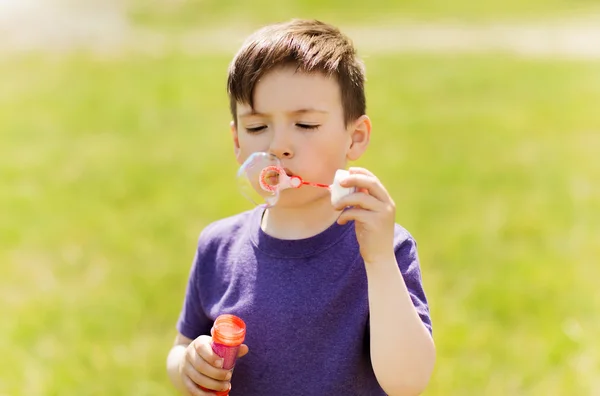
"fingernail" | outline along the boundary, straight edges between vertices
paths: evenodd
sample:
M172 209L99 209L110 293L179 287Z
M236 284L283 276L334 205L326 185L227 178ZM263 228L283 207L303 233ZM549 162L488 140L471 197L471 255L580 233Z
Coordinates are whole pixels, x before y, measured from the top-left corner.
M218 368L222 368L223 366L224 361L221 359L219 360L218 361L217 359L216 364Z
M232 377L232 372L230 372L232 371L228 372L225 379L228 380L230 380Z

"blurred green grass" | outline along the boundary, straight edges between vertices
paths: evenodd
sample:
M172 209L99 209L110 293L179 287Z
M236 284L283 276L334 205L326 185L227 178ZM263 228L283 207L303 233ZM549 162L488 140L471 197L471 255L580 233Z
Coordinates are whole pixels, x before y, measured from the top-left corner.
M172 52L151 56L100 57L84 54L0 57L0 264L0 395L163 395L171 392L164 369L198 233L209 222L250 207L234 188L235 163L229 138L225 82L228 57ZM431 305L438 356L437 368L427 395L549 395L594 394L600 392L600 344L594 336L600 329L600 300L595 280L599 278L600 186L600 71L599 62L517 59L498 54L462 55L389 54L367 58L369 111L374 123L372 147L360 164L371 168L386 184L398 206L398 221L412 232L419 244L426 289ZM552 12L571 5L559 2L496 2L483 6L432 1L398 3L388 10L382 1L364 12L370 19L386 11L390 17L412 9L417 17L525 14L528 9ZM160 17L141 6L134 12L142 23L185 28L196 20L230 25L231 3L193 2ZM317 5L290 2L270 8L243 3L248 21L288 19L294 6L301 17ZM319 6L319 14L354 22L362 14L350 8L334 16L335 2Z
M131 18L142 25L175 29L232 26L240 25L244 26L287 20L292 17L305 18L315 18L338 24L378 24L400 20L445 20L482 22L499 20L561 18L593 12L597 15L600 10L600 4L594 0L580 0L576 2L563 0L497 0L477 2L470 0L447 1L443 0L381 0L366 2L355 0L283 0L275 2L267 0L243 1L223 0L160 0L151 2L140 0L127 0Z
M44 394L166 394L169 388L164 371L165 354L171 342L197 234L206 223L249 207L236 191L233 178L236 169L227 128L228 115L223 81L228 58L172 54L157 59L140 56L100 61L77 55L59 61L30 57L0 63L0 75L9 76L0 105L0 127L3 143L0 149L0 204L3 208L0 237L3 242L0 276L2 361L0 387L7 395ZM597 389L600 344L592 334L599 330L597 314L600 304L594 281L600 274L597 264L600 215L600 116L596 105L600 100L600 65L592 63L525 61L496 56L452 57L417 55L369 58L369 109L375 126L371 151L361 162L382 177L398 202L398 220L417 237L439 353L437 371L427 395L586 394Z

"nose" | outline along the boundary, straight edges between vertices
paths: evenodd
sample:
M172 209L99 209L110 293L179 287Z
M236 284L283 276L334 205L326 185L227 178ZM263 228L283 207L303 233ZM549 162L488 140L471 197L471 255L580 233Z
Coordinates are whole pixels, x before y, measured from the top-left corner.
M288 159L293 157L294 153L291 142L285 131L276 131L273 135L269 148L269 152L279 158L284 158Z

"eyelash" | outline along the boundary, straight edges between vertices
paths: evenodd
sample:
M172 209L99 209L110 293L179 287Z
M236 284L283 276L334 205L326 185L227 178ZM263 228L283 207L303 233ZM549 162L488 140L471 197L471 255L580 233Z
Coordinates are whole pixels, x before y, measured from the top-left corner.
M249 133L256 133L261 131L267 127L265 126L257 126L259 127L246 128L246 131Z
M321 126L317 124L313 125L311 124L307 124L297 123L296 126L301 129L308 130L316 130ZM268 127L263 125L263 126L252 127L250 128L246 128L246 131L250 133L256 133L261 131L267 128Z
M315 124L301 124L300 123L296 124L296 126L302 129L309 130L317 130L320 126L321 125Z

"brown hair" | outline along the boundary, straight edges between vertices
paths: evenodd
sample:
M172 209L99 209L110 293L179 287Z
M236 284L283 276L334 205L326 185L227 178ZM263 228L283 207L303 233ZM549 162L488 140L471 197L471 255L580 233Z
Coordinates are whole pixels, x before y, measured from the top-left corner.
M357 56L352 42L335 27L316 20L301 20L295 19L288 22L266 26L250 35L229 65L227 88L233 120L237 123L237 103L244 103L254 107L253 100L254 89L260 78L273 69L288 65L295 65L300 72L319 72L336 78L341 90L341 100L346 124L366 113L366 102L364 88L365 73L363 63Z

